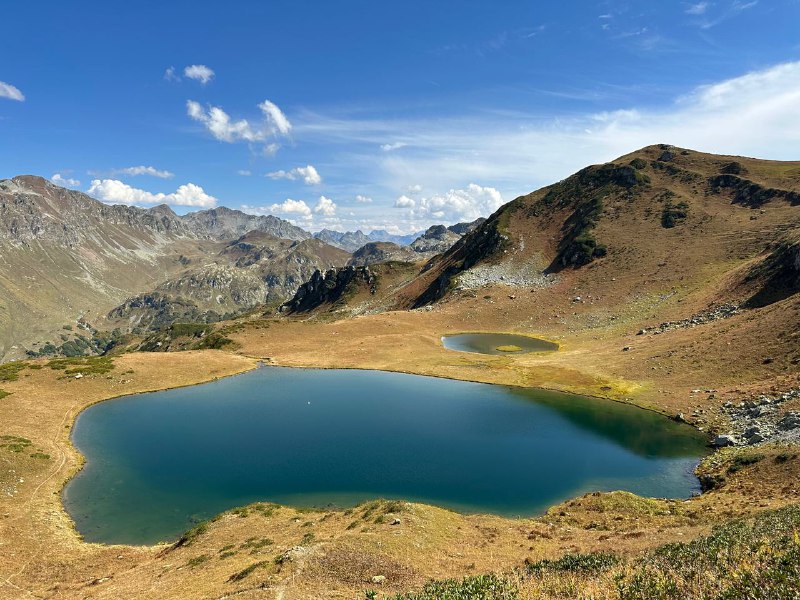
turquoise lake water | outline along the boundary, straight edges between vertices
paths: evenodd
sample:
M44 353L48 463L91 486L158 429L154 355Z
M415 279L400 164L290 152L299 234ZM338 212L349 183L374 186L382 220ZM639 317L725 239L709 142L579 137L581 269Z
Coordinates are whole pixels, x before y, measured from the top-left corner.
M559 501L590 491L625 490L652 497L687 497L700 488L692 470L705 452L705 439L692 429L656 414L622 404L565 394L374 371L297 369L268 367L203 385L116 399L89 407L78 416L72 441L88 460L83 470L66 486L62 500L86 541L143 544L173 540L197 522L231 508L259 500L298 506L347 506L378 497L421 501L461 511L530 517Z

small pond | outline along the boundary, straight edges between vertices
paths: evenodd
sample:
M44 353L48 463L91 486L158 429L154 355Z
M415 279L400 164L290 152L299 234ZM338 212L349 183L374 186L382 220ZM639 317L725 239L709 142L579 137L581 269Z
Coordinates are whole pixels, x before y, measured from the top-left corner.
M692 470L705 451L704 439L691 428L647 411L617 403L564 394L376 371L265 368L203 385L117 399L92 406L78 415L72 441L88 460L84 468L66 487L62 498L80 533L91 542L143 544L175 539L193 524L225 510L259 500L298 506L347 506L378 497L421 501L467 512L479 511L511 516L538 514L554 503L589 491L624 489L650 497L688 497L699 488Z
M499 333L467 333L465 334L448 335L442 337L442 342L445 348L458 351L497 355L520 354L535 352L556 351L559 344L523 335Z

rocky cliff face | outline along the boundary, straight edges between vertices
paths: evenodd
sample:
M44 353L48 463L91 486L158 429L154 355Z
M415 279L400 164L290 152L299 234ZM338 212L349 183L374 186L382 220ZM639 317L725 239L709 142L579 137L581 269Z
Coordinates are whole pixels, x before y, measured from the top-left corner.
M278 238L260 231L253 231L228 244L208 263L197 265L188 265L185 271L159 285L153 292L130 299L110 312L109 317L119 327L147 329L162 328L180 319L194 322L211 322L234 316L260 305L276 305L291 297L301 284L309 280L315 272L343 266L350 254L316 239L295 241Z
M763 260L750 269L745 279L745 284L753 282L757 286L755 292L746 302L746 306L762 307L784 299L800 291L800 234L774 245Z
M224 240L235 239L251 231L259 231L280 238L298 241L308 239L312 237L310 233L286 221L271 215L262 216L252 215L224 207L220 207L212 209L190 213L182 217L182 221L199 235L205 235Z
M281 307L281 311L287 313L296 313L310 311L324 304L334 304L341 299L345 298L353 290L354 286L361 285L367 286L374 295L376 284L375 277L369 267L360 267L348 266L340 269L329 269L323 274L320 270L315 271L309 280L300 286L292 299L288 301Z
M473 230L487 220L483 218L481 218L469 223L458 223L449 227L442 225L438 225L432 226L410 244L410 248L418 253L433 255L445 252L448 250L462 237Z
M415 262L425 258L411 248L402 246L389 242L370 242L354 252L347 264L349 266L365 266L393 261L404 262Z
M172 211L163 207L149 210L119 205L107 205L93 199L83 193L59 187L40 177L30 176L21 176L8 180L0 180L0 240L15 245L24 245L39 241L73 248L84 242L91 242L111 252L141 247L145 244L155 246L177 237L201 237L189 227Z

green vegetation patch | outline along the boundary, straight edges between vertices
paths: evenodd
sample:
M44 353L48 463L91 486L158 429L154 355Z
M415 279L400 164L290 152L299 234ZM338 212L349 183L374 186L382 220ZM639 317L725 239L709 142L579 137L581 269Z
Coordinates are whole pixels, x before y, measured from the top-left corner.
M793 505L773 511L767 511L752 519L735 520L714 528L710 535L687 543L674 543L663 545L616 577L617 590L622 600L647 598L670 599L700 598L738 599L761 598L800 598L800 505Z
M681 223L687 218L689 206L684 200L674 205L669 202L666 202L663 208L661 222L663 228L672 228Z
M193 349L201 350L204 349L221 349L234 344L233 340L219 333L215 332L207 335L198 343L193 346Z
M522 350L522 348L516 345L510 344L512 345L504 345L498 346L495 348L497 351L504 352L518 352Z
M113 358L105 356L99 356L95 357L75 357L54 359L48 362L47 366L54 370L64 370L66 375L72 375L80 373L84 375L97 374L105 374L114 369Z
M520 597L518 587L514 581L503 576L492 574L487 574L467 577L461 580L453 579L429 582L418 592L397 595L392 597L391 600L516 600ZM378 596L376 591L368 591L364 593L367 600L377 600Z
M212 327L208 324L204 323L175 323L170 326L170 332L176 336L201 337Z
M187 562L187 566L191 568L197 567L197 566L201 565L206 562L212 558L207 554L203 554L192 558Z
M732 460L730 465L727 470L727 474L732 474L737 472L743 468L757 463L764 459L765 455L756 453L758 454L743 454L735 456Z
M209 524L208 520L200 523L182 535L180 539L173 545L173 549L189 546L208 531Z
M17 453L25 451L31 447L32 443L29 439L22 437L11 435L0 435L0 448L8 450Z
M11 362L0 365L0 381L14 381L18 380L20 372L28 366L27 362L19 361Z
M604 552L594 552L586 554L567 554L556 560L543 560L536 562L526 561L525 566L526 572L531 575L537 575L547 572L554 572L588 574L596 574L609 569L619 564L620 560L617 555Z
M1 389L0 390L0 400L9 395L11 394Z
M228 578L228 582L235 582L243 580L251 574L258 569L268 567L273 565L272 561L260 561L250 565L242 570L237 572L233 574Z
M259 538L253 537L248 539L239 546L239 550L250 550L250 554L257 554L261 550L265 548L274 544L273 540L269 538Z

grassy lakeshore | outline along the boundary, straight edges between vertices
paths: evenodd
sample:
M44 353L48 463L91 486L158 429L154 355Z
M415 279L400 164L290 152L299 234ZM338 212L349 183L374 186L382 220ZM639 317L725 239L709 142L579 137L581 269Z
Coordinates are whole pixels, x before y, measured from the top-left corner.
M511 578L520 598L557 597L579 590L600 597L618 597L615 579L622 571L634 573L636 561L658 546L710 534L711 526L796 502L798 492L790 484L800 473L800 461L791 449L769 446L759 449L759 460L741 460L751 449L718 452L703 463L700 471L713 475L717 488L687 501L644 499L626 493L592 494L558 505L539 518L508 519L484 515L462 515L434 507L407 503L371 503L346 511L301 510L264 504L230 511L192 533L184 544L149 547L106 546L82 543L60 502L60 490L82 461L68 439L76 414L90 404L119 396L204 382L253 369L259 360L286 366L381 369L483 382L556 389L629 402L670 415L704 406L705 423L725 420L718 405L759 386L758 380L726 388L716 372L694 374L719 390L711 400L685 389L701 385L697 379L682 384L674 380L686 373L642 381L642 362L657 351L661 339L637 340L640 352L620 352L630 334L616 330L575 334L541 331L561 344L558 353L493 356L446 351L439 337L458 327L457 315L445 306L432 312L390 313L342 321L312 322L274 320L245 324L233 335L236 350L125 354L114 358L112 370L82 376L32 362L2 387L10 394L0 401L1 434L30 441L19 453L0 448L2 507L0 514L0 598L55 594L69 598L216 597L236 593L237 597L362 598L366 589L387 595L422 589L426 581L470 577L492 572ZM604 568L599 578L594 570L539 568L522 577L527 565L595 552L614 553L614 567ZM486 325L500 325L514 313Z

